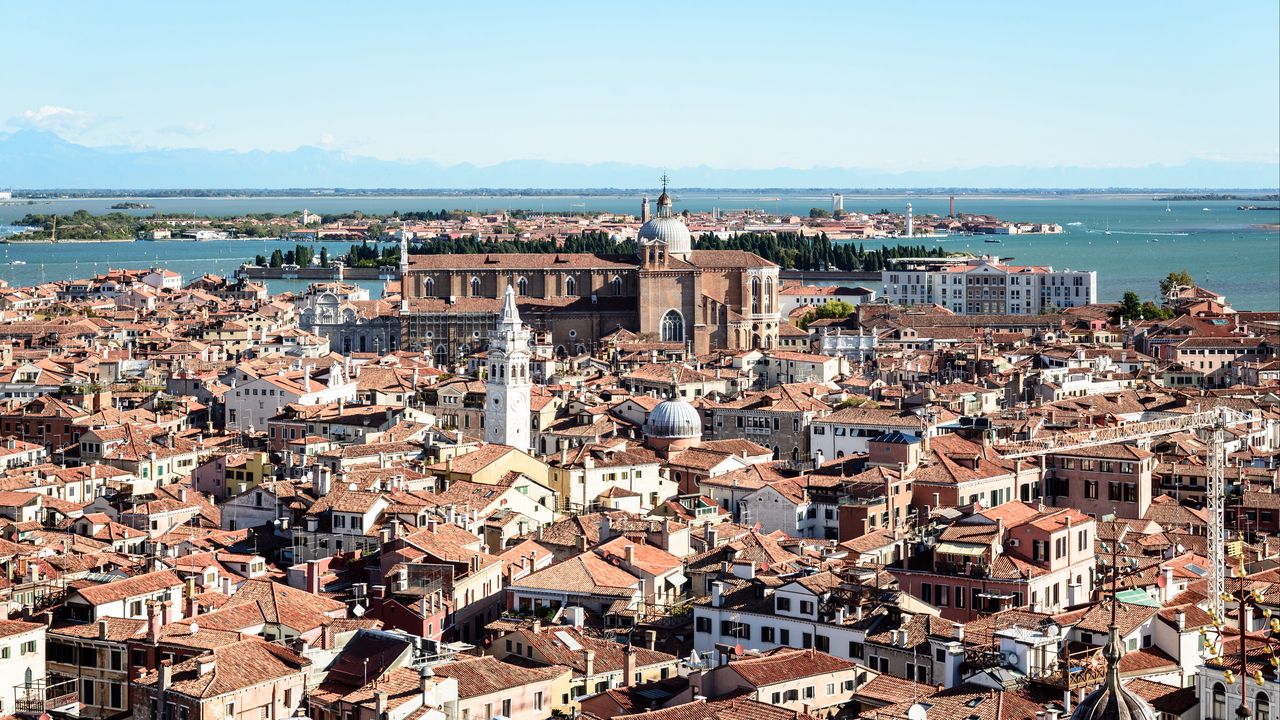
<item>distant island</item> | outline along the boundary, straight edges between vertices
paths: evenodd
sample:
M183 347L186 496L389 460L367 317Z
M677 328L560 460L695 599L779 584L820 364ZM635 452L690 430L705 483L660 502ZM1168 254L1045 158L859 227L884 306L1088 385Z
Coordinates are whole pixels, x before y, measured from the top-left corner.
M421 188L391 187L194 188L174 189L122 188L33 188L12 190L12 200L121 199L127 202L137 199L245 198L378 197L532 198L537 197L611 197L658 193L658 187L593 186L548 188L478 186ZM1240 188L1236 191L1194 194L1184 189L1167 187L1157 188L1124 187L1100 188L969 187L960 186L868 187L815 186L806 188L761 186L752 188L703 186L680 187L679 193L690 195L757 195L801 197L839 193L847 197L918 196L1035 196L1068 198L1076 196L1148 196L1152 193L1167 193L1151 199L1162 201L1223 200L1250 201L1276 201L1280 196L1263 194L1265 189Z
M117 210L140 209L151 209L155 207L151 204L140 202L130 202L119 202L110 206L110 209Z
M1205 194L1188 194L1170 195L1153 198L1153 200L1161 202L1188 201L1249 201L1253 202L1262 201L1273 201L1280 200L1280 195L1275 194L1250 196L1233 194L1209 193Z

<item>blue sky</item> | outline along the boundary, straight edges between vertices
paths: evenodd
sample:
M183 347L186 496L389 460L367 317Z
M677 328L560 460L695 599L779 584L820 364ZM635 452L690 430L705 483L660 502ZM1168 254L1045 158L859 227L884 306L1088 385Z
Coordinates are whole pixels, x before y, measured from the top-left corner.
M1271 0L1232 2L682 2L379 2L34 3L3 0L0 9L7 30L0 42L0 129L40 128L88 145L285 150L308 144L382 158L487 164L514 159L734 168L838 166L899 170L1004 165L1132 166L1202 159L1280 163L1280 4Z

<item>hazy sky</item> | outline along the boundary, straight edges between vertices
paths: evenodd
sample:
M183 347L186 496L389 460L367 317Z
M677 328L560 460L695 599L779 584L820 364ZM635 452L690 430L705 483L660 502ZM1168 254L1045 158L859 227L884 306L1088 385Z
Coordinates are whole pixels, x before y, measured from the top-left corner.
M312 144L381 158L486 163L517 159L735 168L839 166L900 170L1000 165L1134 166L1202 158L1280 163L1280 4L1272 0L1181 2L653 2L267 2L0 2L5 31L0 41L0 129L43 128L83 144L285 150Z

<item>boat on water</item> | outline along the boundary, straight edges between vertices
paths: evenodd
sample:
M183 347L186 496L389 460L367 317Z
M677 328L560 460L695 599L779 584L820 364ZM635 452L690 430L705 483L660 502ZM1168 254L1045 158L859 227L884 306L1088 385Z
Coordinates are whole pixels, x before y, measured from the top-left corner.
M1002 244L1003 241L999 239L987 239L983 241L986 243L997 244Z
M1202 211L1207 212L1211 211L1211 209L1207 207L1203 207L1202 210Z
M26 262L21 260L14 260L10 262L9 263L10 266L17 266L26 265Z
M1167 212L1171 212L1171 207L1168 201L1167 200L1165 211Z

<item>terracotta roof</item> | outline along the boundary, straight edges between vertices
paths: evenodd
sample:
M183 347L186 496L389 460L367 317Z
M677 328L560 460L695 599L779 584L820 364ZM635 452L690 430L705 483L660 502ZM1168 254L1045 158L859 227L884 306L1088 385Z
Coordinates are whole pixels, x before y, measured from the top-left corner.
M786 648L778 648L758 657L729 661L728 666L750 684L757 688L764 686L849 670L858 667L856 663L811 649L805 650Z
M223 646L197 658L175 664L172 669L170 691L196 698L213 698L263 683L303 672L312 662L283 647L254 638ZM139 684L154 685L159 681L158 671L152 671L138 680ZM201 661L213 663L213 669L201 673Z
M492 656L481 656L433 666L432 669L437 676L457 679L459 699L467 699L521 687L534 683L551 681L569 672L568 668L557 665L542 667L532 667L505 663Z
M167 588L182 587L183 581L171 571L163 570L107 583L79 588L76 592L93 605L101 605L145 594L155 593Z

